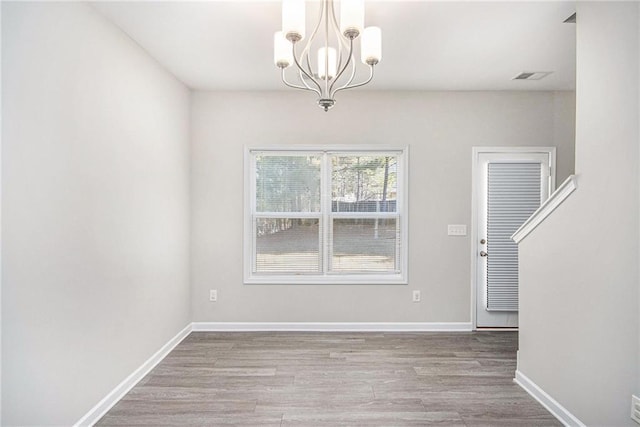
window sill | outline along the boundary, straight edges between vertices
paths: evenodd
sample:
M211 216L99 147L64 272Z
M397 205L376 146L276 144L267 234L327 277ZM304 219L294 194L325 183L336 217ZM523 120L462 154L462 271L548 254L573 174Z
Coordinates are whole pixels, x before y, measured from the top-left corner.
M309 275L284 276L280 275L257 276L249 277L244 279L244 285L408 285L407 278L399 274L393 274L383 275L379 274L361 275L352 275L313 276Z

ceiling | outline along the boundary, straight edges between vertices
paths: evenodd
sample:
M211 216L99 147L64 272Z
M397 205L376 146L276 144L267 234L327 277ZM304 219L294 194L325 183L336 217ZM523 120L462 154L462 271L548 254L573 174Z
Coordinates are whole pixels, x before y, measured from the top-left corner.
M366 3L365 24L380 26L383 32L383 59L376 69L375 80L365 88L373 90L573 90L575 86L575 24L564 24L564 20L576 11L573 1L507 1L497 2L469 1L373 1ZM281 25L280 1L258 1L228 0L224 1L156 1L94 2L93 7L125 32L169 71L193 90L278 90L283 88L278 70L273 64L273 34ZM513 81L519 72L552 71L550 75L539 81ZM318 5L307 2L307 15L317 9Z

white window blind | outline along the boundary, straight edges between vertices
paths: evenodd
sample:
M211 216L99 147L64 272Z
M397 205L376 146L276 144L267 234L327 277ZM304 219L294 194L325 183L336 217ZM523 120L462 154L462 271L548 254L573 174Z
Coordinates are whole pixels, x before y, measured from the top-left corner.
M253 263L253 273L309 273L322 271L320 214L321 206L321 157L317 155L287 155L264 153L257 153L255 157L255 205L252 224L254 234L253 239L255 243Z
M541 204L541 165L537 163L488 163L487 248L487 310L494 311L518 311L518 246L510 237L531 215Z
M251 237L245 243L245 283L406 283L406 233L405 150L365 151L325 150L308 150L296 151L255 149L247 152L248 186L245 234Z

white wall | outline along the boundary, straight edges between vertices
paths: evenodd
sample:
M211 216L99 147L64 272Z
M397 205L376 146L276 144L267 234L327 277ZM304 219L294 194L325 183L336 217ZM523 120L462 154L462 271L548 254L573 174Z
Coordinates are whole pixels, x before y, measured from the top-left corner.
M573 93L523 92L342 92L335 108L326 114L315 105L314 96L298 91L276 92L196 92L192 98L192 164L191 175L192 239L192 302L194 321L389 322L470 322L470 237L447 237L447 224L471 224L471 146L559 145L559 181L573 172ZM243 146L272 144L323 144L397 144L410 146L410 209L409 286L301 285L242 285ZM422 303L411 303L411 292L414 288L422 291ZM219 289L218 303L208 302L208 289Z
M634 425L629 416L631 392L638 391L639 359L639 276L638 271L639 247L639 128L639 24L637 3L586 2L578 4L577 44L576 171L578 175L578 190L520 244L520 347L519 370L587 425Z
M2 303L2 227L2 210L0 205L0 425L2 425L2 386L1 388L2 380ZM2 200L2 136L0 131L0 200ZM0 65L0 113L2 110L2 68ZM0 34L2 34L2 2L0 2ZM0 114L0 130L2 127L2 114ZM2 47L0 41L0 59L2 52Z
M138 46L84 3L19 3L3 2L2 21L2 230L2 381L2 414L5 425L71 425L190 321L188 271L189 91L165 71Z

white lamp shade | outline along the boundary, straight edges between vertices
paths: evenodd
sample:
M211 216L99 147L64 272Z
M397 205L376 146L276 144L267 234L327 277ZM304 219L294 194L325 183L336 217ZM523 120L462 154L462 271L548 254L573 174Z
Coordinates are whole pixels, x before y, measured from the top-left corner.
M321 79L326 79L328 73L328 79L332 79L336 75L337 69L337 53L335 48L329 47L327 51L325 47L323 47L318 50L318 74Z
M305 0L282 0L282 31L286 39L297 41L303 39L305 34Z
M282 31L279 31L274 34L274 64L280 68L287 68L293 61L292 47L291 42L286 39Z
M363 32L364 24L364 0L341 0L340 23L340 30L342 34L346 35L350 33L355 33L355 37Z
M378 27L368 27L363 30L361 45L361 59L363 63L370 65L374 65L381 61L382 57L381 38L381 29Z

